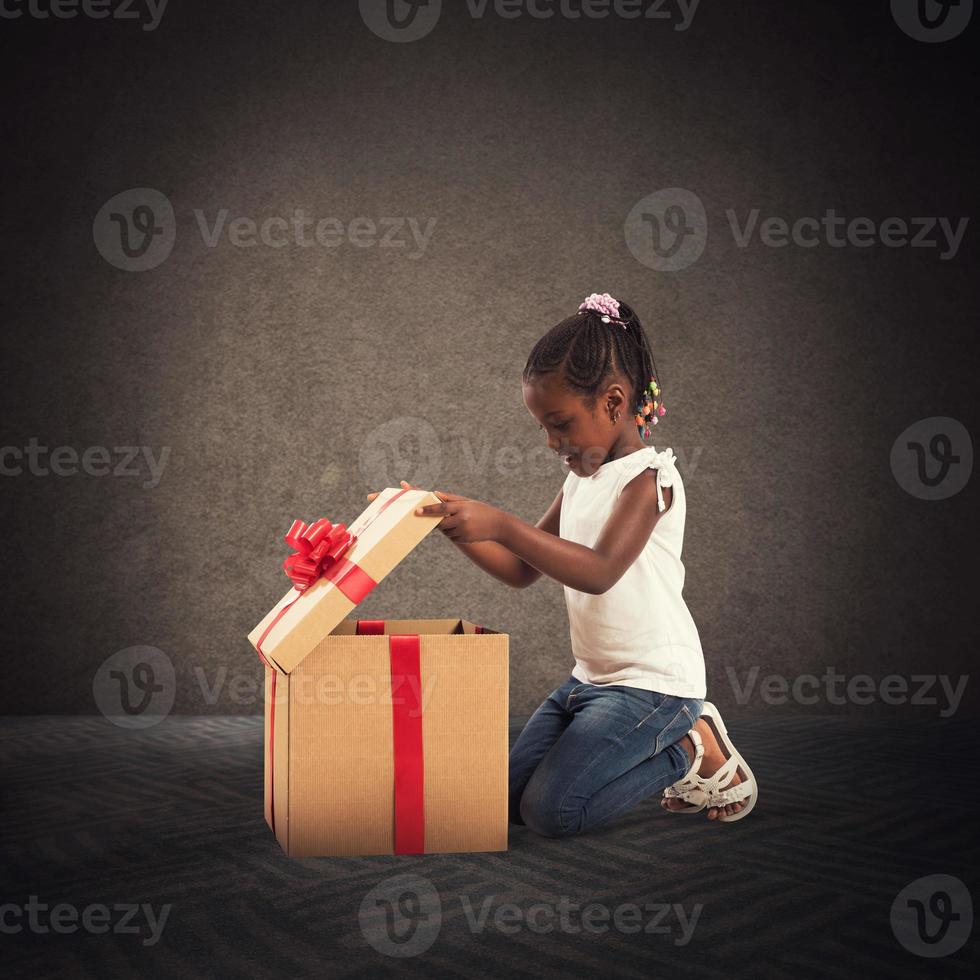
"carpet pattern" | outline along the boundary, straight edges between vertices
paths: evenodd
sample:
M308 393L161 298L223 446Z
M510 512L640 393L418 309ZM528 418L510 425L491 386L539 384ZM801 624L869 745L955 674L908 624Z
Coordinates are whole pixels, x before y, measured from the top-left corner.
M977 975L974 938L948 956L929 958L905 949L892 929L891 907L905 885L929 874L955 875L975 894L978 868L976 724L966 719L909 723L831 718L774 718L757 714L729 719L730 730L761 782L760 803L747 819L729 827L662 812L654 798L589 835L553 841L512 826L508 852L452 855L287 859L271 835L262 816L262 719L255 717L175 717L139 731L119 729L100 717L6 717L0 726L2 764L3 930L0 936L5 976L44 977L518 977L704 977L887 978ZM512 721L512 742L524 720Z

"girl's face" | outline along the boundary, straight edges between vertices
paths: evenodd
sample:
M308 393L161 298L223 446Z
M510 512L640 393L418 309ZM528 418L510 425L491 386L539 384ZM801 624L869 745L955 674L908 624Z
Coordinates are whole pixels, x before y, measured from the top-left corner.
M613 383L599 396L592 412L587 408L582 397L571 393L558 382L554 375L544 375L523 386L524 405L546 434L548 447L561 457L565 468L581 476L589 476L620 451L637 440L629 441L627 424L635 431L632 414L627 408L627 392L621 384ZM618 424L610 421L617 411L621 414Z

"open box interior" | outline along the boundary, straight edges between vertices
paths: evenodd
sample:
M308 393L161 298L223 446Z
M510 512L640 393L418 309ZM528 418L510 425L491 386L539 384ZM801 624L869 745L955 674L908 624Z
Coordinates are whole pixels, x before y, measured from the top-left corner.
M460 618L458 619L415 619L407 620L389 619L383 620L385 635L397 634L418 635L442 635L487 634L499 635L499 631L483 626L479 627L467 620ZM366 617L344 619L331 631L330 635L341 636L356 635L358 619L369 621Z

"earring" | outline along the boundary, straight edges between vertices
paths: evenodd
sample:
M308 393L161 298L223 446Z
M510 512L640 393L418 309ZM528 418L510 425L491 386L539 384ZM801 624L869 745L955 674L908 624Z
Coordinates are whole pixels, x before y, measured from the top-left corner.
M613 424L617 424L619 422L621 415L621 413L617 410L615 414L612 419Z

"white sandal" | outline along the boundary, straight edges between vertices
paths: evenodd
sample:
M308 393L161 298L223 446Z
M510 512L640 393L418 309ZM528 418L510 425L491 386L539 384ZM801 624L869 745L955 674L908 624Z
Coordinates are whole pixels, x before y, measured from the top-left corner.
M703 781L697 774L704 754L703 742L698 732L692 728L687 734L695 746L695 756L691 767L682 779L664 789L661 806L666 799L676 798L691 805L681 808L674 808L662 807L672 813L698 813L706 807L706 796L700 787Z
M727 733L727 729L716 707L710 702L705 702L701 715L712 728L718 742L727 756L726 761L709 777L705 778L698 775L705 748L699 734L693 727L687 734L695 745L695 757L691 767L682 779L664 789L663 799L678 798L689 805L680 809L671 809L664 806L670 813L697 813L709 807L722 807L738 802L743 804L741 809L732 814L719 813L717 819L723 822L731 822L743 818L753 809L758 797L758 786L754 776L741 754L736 750ZM735 786L724 789L719 788L728 783L737 772L743 780Z

